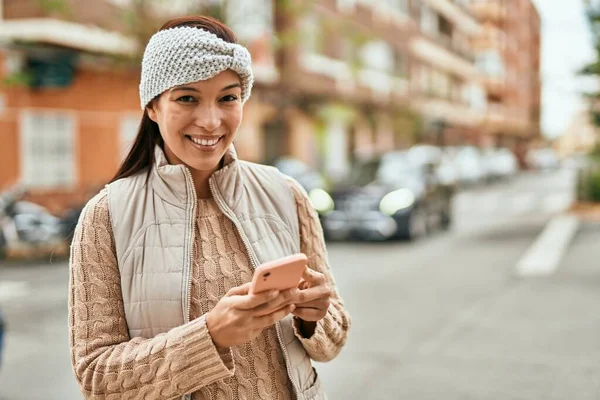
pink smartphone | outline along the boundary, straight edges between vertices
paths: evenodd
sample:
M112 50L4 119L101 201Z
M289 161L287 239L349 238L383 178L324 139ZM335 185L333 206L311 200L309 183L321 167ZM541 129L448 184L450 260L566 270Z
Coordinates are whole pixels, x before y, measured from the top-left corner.
M307 257L303 252L285 257L265 263L256 268L253 278L250 293L258 293L269 290L276 289L280 291L297 287L307 266Z

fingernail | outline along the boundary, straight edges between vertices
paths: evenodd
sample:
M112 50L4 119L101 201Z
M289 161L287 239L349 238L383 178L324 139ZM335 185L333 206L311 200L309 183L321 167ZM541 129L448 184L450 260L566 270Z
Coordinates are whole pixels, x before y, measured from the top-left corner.
M294 310L296 307L293 303L290 307L290 312L294 311Z

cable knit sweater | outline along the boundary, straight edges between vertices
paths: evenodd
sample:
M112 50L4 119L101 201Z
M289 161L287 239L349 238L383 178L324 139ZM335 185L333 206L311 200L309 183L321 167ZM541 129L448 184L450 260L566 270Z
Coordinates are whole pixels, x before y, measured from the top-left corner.
M229 289L251 280L253 270L240 237L232 222L222 213L212 199L198 200L195 228L195 259L193 263L190 322L151 339L129 338L123 307L120 278L105 189L89 202L75 232L70 265L69 321L71 358L75 376L86 399L170 399L192 392L194 400L257 399L292 399L293 394L274 326L269 327L250 343L225 349L217 349L212 341L203 317ZM310 357L318 361L327 361L336 356L344 344L351 320L336 289L328 264L326 250L318 217L302 189L290 181L298 209L302 252L309 257L309 267L325 274L334 288L334 294L326 317L317 323L316 330L307 337L302 336L298 319L294 320L296 334Z

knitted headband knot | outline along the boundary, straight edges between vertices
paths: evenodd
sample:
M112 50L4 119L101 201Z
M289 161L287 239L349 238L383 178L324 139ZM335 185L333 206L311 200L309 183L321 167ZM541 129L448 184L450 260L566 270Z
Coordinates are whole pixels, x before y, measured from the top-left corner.
M142 110L146 107L151 100L165 91L173 87L211 78L223 71L230 69L234 71L239 75L241 82L241 99L243 103L249 98L253 84L253 74L251 68L251 56L246 48L238 44L226 42L215 35L203 29L192 27L177 27L157 32L152 36L145 50L142 62L141 82L139 88L141 106Z

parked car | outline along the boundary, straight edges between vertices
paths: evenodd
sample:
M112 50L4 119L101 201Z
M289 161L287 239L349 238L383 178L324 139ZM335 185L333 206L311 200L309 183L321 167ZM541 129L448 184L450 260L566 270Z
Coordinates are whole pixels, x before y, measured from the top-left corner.
M526 160L529 167L534 169L541 170L554 170L560 168L560 163L558 157L553 149L549 148L540 148L538 149L531 149L527 154Z
M445 149L446 155L449 164L453 166L458 176L458 184L462 186L472 186L483 182L486 178L486 170L483 159L479 150L473 146L462 146L458 147L449 147Z
M283 157L276 160L273 165L283 173L295 179L309 193L315 189L323 189L327 186L325 180L319 172L313 169L305 163L297 159L289 157Z
M442 185L446 186L453 191L459 183L459 171L457 167L452 161L452 157L440 147L424 144L420 144L411 147L407 152L410 162L419 168L428 168L434 171L439 183Z
M482 151L482 155L485 171L486 178L490 181L507 179L515 175L518 171L518 161L515 155L509 149L503 148L489 148Z
M436 229L447 229L451 224L451 194L440 185L434 170L412 163L408 151L387 153L383 156L357 162L353 167L348 179L333 188L331 194L325 193L316 206L322 217L323 228L327 239L343 239L352 237L375 240L383 240L396 237L412 240L426 235Z
M294 158L288 157L282 157L272 164L283 173L295 179L307 192L313 206L324 211L328 210L332 207L331 198L327 190L328 185L324 177L320 173L303 162ZM323 213L319 212L319 216L322 222Z

